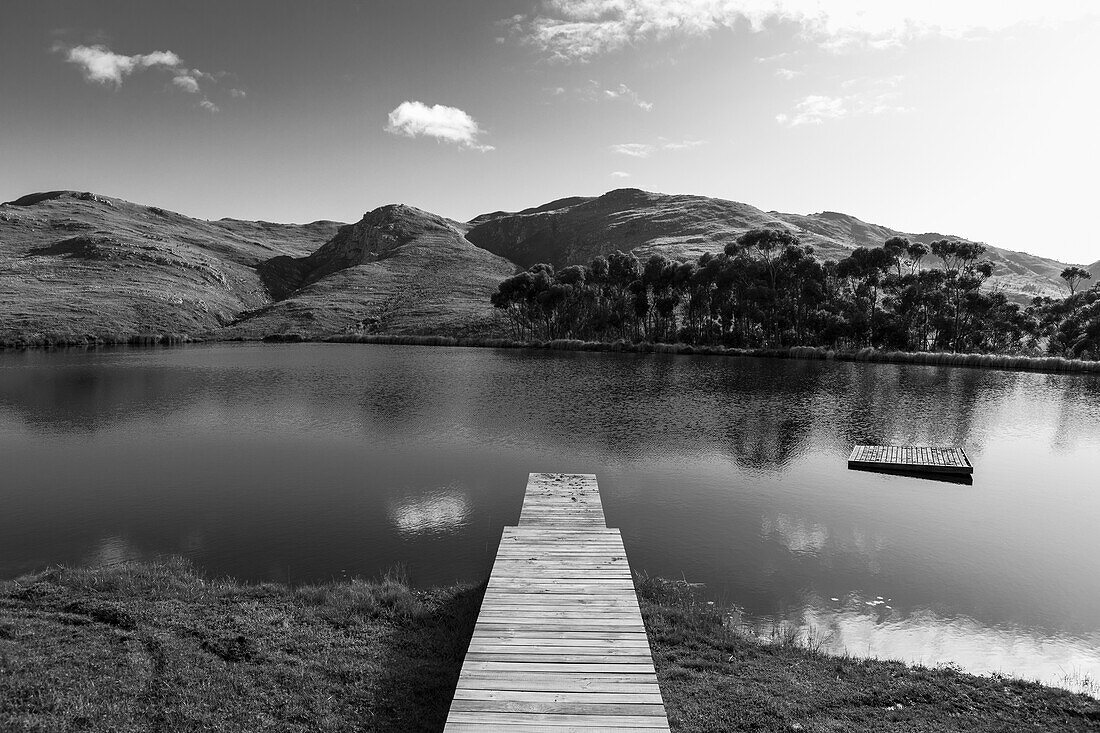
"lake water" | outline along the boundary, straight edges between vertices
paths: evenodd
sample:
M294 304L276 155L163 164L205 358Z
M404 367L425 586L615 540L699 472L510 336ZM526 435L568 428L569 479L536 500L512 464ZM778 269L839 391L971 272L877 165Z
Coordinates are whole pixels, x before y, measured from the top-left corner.
M297 582L379 573L400 563L419 586L486 578L503 525L517 523L528 471L595 472L609 525L620 527L633 569L703 583L713 600L739 606L749 621L791 621L827 637L826 648L934 664L949 661L976 672L1000 671L1065 685L1065 675L1100 679L1100 378L931 367L734 358L354 345L223 345L167 349L0 353L0 578L60 563L104 562L182 554L213 574ZM855 442L964 445L976 467L972 485L847 470L846 457Z

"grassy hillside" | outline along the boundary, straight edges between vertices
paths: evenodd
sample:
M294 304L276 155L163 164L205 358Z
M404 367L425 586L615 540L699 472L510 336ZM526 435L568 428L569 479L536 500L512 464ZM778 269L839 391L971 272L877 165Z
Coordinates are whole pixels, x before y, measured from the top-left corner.
M0 345L63 343L123 339L142 333L179 334L205 338L319 337L378 333L501 336L500 327L487 300L499 282L519 268L546 261L558 266L585 262L615 250L632 251L643 258L656 251L683 260L718 251L750 228L790 227L823 258L841 259L855 246L877 245L897 231L833 211L806 216L763 211L747 204L698 196L660 194L622 188L597 197L570 197L514 213L494 212L462 224L402 204L379 207L351 226L325 220L303 225L235 220L207 221L91 193L56 191L28 195L0 206ZM992 247L986 253L998 265L990 283L1021 303L1036 295L1065 296L1060 262ZM927 243L941 234L905 235ZM1099 261L1090 267L1100 281Z
M514 265L470 244L462 237L463 225L406 206L386 206L371 212L353 226L324 221L299 226L227 219L211 222L91 193L58 191L29 195L0 206L0 344L75 343L98 340L112 341L143 333L178 334L206 338L254 338L293 333L312 338L334 334L370 332L480 334L492 327L493 310L487 300L500 280L513 273Z
M259 337L274 334L299 334L306 336L341 333L443 333L456 334L492 332L494 313L488 299L500 281L515 271L513 264L469 243L454 222L406 205L390 205L373 210L356 224L342 227L335 237L309 256L297 258L282 256L263 263L258 270L276 302L243 317L235 324L218 332L221 337Z
M243 311L260 307L271 300L255 266L278 255L300 256L312 251L334 235L338 225L324 220L301 226L232 220L202 221L164 210L88 193L62 191L31 195L0 205L0 342L77 341L86 337L113 338L141 332L202 334L229 324Z
M698 196L658 194L634 189L619 189L595 198L570 198L514 213L499 212L475 217L466 236L471 242L524 266L546 261L558 267L589 262L593 257L617 250L634 251L641 259L656 251L677 259L695 259L705 252L716 252L751 228L785 227L797 233L803 242L814 246L818 258L840 260L857 246L879 246L889 237L902 236L927 243L947 236L936 233L911 234L863 221L846 214L829 212L807 215L766 212L746 204ZM988 246L986 256L997 265L989 286L1002 288L1013 301L1025 303L1038 294L1063 297L1067 294L1058 276L1066 264L1045 258Z

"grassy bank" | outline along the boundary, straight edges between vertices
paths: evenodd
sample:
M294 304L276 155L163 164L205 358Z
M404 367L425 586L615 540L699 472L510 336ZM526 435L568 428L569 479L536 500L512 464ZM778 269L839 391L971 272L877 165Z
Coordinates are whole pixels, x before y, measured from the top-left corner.
M73 347L140 346L162 346L201 342L203 338L181 333L119 333L103 335L60 333L45 332L4 338L0 340L0 350L6 349L17 350L43 348L43 349Z
M296 588L273 584L251 585L204 578L181 561L148 565L130 564L100 569L58 569L0 584L0 731L441 731L484 589L463 586L418 593L395 577L378 582L345 582Z
M359 334L315 335L296 333L281 333L254 339L268 343L297 343L312 342L465 347L533 349L544 350L752 357L949 366L1049 373L1100 373L1100 361L1068 359L1062 357L928 352L887 351L870 348L846 351L807 346L771 349L745 349L684 344L619 341L610 342L561 339L546 341L524 341L498 337L397 334ZM161 346L200 342L216 342L221 339L209 334L198 336L183 334L120 334L105 336L50 334L35 334L31 336L0 340L0 349L55 348L64 347ZM235 338L229 341L250 340Z
M57 569L0 583L0 731L441 731L484 588L456 587L425 592L412 590L396 576L373 582L354 581L296 588L275 584L252 585L205 578L180 560L157 564L131 564L95 569ZM827 656L788 640L766 645L726 627L722 613L697 600L687 584L646 579L637 586L673 731L794 731L1100 730L1100 701L1035 684L994 677L975 677L947 669L910 668L898 663Z
M790 633L763 640L729 627L725 613L699 599L695 589L683 582L646 578L636 582L661 688L673 730L701 733L715 731L903 731L910 733L961 731L1100 731L1100 700L1007 677L968 675L951 667L929 668L906 665L899 662L828 655Z
M1048 357L930 352L883 351L870 348L848 351L833 350L820 347L795 347L775 349L746 349L646 342L635 343L623 340L608 342L567 339L528 342L499 338L460 338L444 336L380 335L342 335L323 339L330 342L446 346L546 349L551 350L751 357L933 365L984 368L1020 371L1033 371L1050 373L1083 372L1100 373L1100 361L1077 360L1060 357ZM289 340L303 340L300 336Z

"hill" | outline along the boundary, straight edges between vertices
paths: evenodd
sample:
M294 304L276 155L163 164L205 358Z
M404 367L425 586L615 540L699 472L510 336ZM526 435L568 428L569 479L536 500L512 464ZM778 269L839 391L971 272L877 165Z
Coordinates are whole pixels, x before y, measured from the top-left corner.
M460 224L408 206L394 205L377 208L353 226L326 221L300 225L235 220L203 221L165 210L86 192L56 191L28 195L0 205L0 343L68 343L99 339L111 341L142 333L174 333L213 338L253 338L292 333L313 337L343 332L464 333L486 328L494 315L488 299L499 281L514 272L514 265L465 241Z
M0 205L0 341L77 341L87 337L113 338L143 332L198 334L211 331L233 322L241 312L261 307L271 299L255 266L277 255L307 255L335 234L338 224L321 220L304 226L232 220L202 221L164 210L85 192L55 191L30 195Z
M823 258L840 259L857 246L876 246L893 235L928 242L943 237L938 233L907 234L836 212L802 215L767 212L747 204L704 197L619 189L597 197L568 197L517 212L494 211L463 224L405 205L387 205L369 212L356 224L321 221L300 225L236 220L203 221L162 209L86 192L56 191L31 194L0 205L0 343L37 344L124 339L140 333L176 333L209 338L253 338L298 334L307 338L342 333L432 333L467 336L495 333L498 327L488 298L499 282L518 268L545 261L560 266L584 262L615 250L632 251L643 258L656 251L682 260L717 251L750 228L790 227ZM1064 263L989 246L987 255L998 264L992 282L1022 304L1036 294L1065 295L1059 276ZM1099 261L1089 267L1100 281Z
M345 332L478 334L491 329L494 312L488 298L500 281L516 271L510 262L469 244L457 223L410 206L387 205L366 214L360 222L340 228L337 234L309 257L280 256L264 262L257 268L275 302L256 312L244 315L239 322L217 334L224 337L259 337L276 333L327 334Z
M497 212L474 218L466 235L471 242L526 267L537 262L548 262L558 267L589 262L593 257L617 250L630 251L643 258L657 252L676 259L696 258L705 252L716 252L751 228L784 226L798 234L804 243L812 245L820 258L838 260L858 246L878 246L892 236L902 236L927 243L948 236L937 233L906 233L885 226L867 223L847 214L828 212L806 215L764 211L747 204L699 196L652 193L635 189L618 189L597 197L567 198L515 213ZM1065 263L987 245L987 257L997 265L990 285L1002 288L1011 299L1024 304L1036 295L1065 296L1064 284L1057 278Z

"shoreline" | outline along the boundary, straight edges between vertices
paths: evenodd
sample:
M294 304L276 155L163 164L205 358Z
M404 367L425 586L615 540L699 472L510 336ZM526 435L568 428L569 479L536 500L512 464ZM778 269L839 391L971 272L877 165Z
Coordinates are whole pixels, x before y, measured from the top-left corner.
M441 730L484 593L484 583L416 591L396 572L374 581L342 580L299 586L208 578L181 558L101 567L54 568L0 583L0 728L87 731L208 728L230 732L277 726L281 730ZM829 655L789 634L765 643L734 630L718 607L704 603L690 583L634 576L662 693L673 731L755 730L760 731L825 730L872 731L895 725L906 731L981 730L1100 730L1100 699L999 675L973 676L948 665L930 669L894 661Z
M960 367L1043 373L1100 373L1100 361L1069 359L1064 357L958 353L886 351L868 347L857 350L834 350L823 347L804 346L770 349L748 349L702 346L679 343L630 342L623 340L612 342L559 339L547 341L525 341L496 337L384 334L341 334L322 336L304 336L296 332L262 337L225 339L185 334L124 334L106 337L45 337L38 339L0 342L0 351L49 350L64 348L96 349L122 346L141 347L174 346L195 343L330 343L524 349L541 350L715 356L816 360Z

